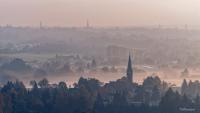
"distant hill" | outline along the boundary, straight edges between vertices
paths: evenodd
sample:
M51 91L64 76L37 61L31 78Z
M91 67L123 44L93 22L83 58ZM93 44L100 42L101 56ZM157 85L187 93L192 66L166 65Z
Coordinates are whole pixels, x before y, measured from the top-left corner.
M21 59L17 58L8 63L3 64L0 68L0 69L5 70L19 72L26 72L31 70L31 66L27 65L26 62Z

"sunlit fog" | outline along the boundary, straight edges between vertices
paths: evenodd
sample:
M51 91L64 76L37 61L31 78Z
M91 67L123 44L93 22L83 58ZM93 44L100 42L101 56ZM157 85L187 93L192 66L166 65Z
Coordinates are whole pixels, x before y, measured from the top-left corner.
M0 113L200 113L200 0L0 0Z

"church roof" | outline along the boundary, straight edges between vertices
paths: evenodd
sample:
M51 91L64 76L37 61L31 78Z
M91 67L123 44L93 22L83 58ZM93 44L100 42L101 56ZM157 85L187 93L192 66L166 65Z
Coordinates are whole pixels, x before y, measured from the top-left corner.
M132 74L133 70L132 67L132 63L130 53L129 55L128 63L127 70L127 75L128 75Z

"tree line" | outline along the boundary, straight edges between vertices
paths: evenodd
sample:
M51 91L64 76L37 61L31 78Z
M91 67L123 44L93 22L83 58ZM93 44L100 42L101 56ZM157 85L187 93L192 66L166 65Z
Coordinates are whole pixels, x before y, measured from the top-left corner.
M51 85L47 79L44 79L38 82L34 81L34 80L30 82L32 88L26 88L22 81L18 81L12 82L10 81L1 88L0 95L0 113L200 113L200 99L198 94L195 99L189 99L186 95L182 95L175 91L173 91L170 87L162 97L158 106L152 106L145 103L138 104L129 102L128 97L128 92L117 92L111 95L111 103L106 103L100 90L104 85L100 81L96 79L92 79L80 78L78 82L74 84L74 87L67 87L67 84L64 82L60 82L57 84Z

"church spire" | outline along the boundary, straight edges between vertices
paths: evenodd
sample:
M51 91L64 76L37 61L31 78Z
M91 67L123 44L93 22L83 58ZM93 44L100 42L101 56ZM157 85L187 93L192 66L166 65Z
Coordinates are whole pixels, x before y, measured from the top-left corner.
M127 77L128 81L132 82L133 77L133 73L132 64L130 53L129 54L128 64L127 71Z

